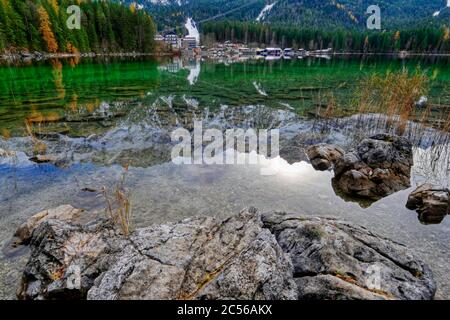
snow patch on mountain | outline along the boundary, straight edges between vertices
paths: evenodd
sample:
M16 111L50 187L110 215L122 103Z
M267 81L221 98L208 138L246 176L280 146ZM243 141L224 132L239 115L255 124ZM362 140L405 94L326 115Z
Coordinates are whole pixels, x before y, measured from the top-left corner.
M175 0L177 1L169 0L150 0L151 3L155 5L164 5L162 6L173 5L175 3L179 5L177 6L181 6L182 5L181 0Z
M447 0L447 4L446 7L445 7L440 10L433 13L433 17L436 17L440 15L441 11L442 11L447 8L450 8L450 0Z
M192 18L187 18L187 20L185 26L188 31L188 36L192 37L196 37L195 38L198 45L200 41L200 35L195 22Z
M260 13L256 19L257 22L259 22L265 19L266 16L272 9L277 2L274 2L274 3L267 5L262 9Z

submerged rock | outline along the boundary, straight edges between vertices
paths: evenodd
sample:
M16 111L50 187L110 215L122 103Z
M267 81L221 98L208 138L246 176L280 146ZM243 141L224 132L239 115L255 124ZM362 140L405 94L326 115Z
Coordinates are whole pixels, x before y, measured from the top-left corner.
M51 219L40 224L32 234L30 244L32 253L23 274L22 284L17 296L23 299L272 299L432 299L436 289L431 271L404 246L373 234L363 228L357 227L332 219L304 217L297 215L281 213L258 214L255 209L251 209L222 221L207 217L198 217L186 219L179 222L152 226L136 230L128 238L124 237L107 221L101 220L82 225Z
M38 155L31 157L29 160L39 164L44 163L56 163L58 159L56 156L52 155Z
M416 210L419 216L420 221L427 224L437 224L442 222L446 215L450 214L450 190L444 188L432 185L427 183L422 185L417 188L409 195L406 207L411 210Z
M307 148L306 152L311 163L313 167L317 170L325 171L329 169L334 165L336 161L344 155L344 150L338 147L332 145L322 144L311 146Z
M0 157L7 157L8 155L8 153L4 150L1 148L0 149Z
M333 180L333 185L338 192L350 196L364 198L375 201L401 190L410 187L410 178L411 168L413 164L412 146L409 141L401 137L385 134L378 134L362 141L358 146L337 160L334 168L335 176Z
M8 158L16 156L16 153L13 151L3 150L5 149L0 148L0 158Z

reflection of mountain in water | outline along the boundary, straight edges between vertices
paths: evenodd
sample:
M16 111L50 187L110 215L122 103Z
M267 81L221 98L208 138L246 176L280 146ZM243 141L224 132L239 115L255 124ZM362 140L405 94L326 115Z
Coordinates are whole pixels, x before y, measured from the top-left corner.
M317 119L313 120L300 117L290 110L274 109L260 105L251 105L240 107L200 108L194 99L184 97L185 103L181 105L175 102L172 96L162 96L150 103L138 102L122 117L112 119L113 123L103 132L83 137L71 137L65 134L43 135L41 139L47 144L47 154L58 167L70 167L69 172L76 171L79 163L95 164L101 167L106 166L105 171L115 170L113 165L129 165L137 170L155 170L160 164L165 168L174 168L170 164L172 147L176 144L171 141L171 132L177 128L183 127L192 132L194 121L202 121L204 128L216 128L222 130L238 128L280 129L280 158L274 164L278 169L282 163L281 175L294 179L321 178L321 188L310 192L317 192L320 197L324 187L329 185L332 194L331 184L332 172L314 172L313 168L305 163L308 159L304 150L312 144L325 143L338 145L347 150L359 143L363 138L382 132L395 132L395 122L389 121L386 116L376 114L360 115L336 119ZM448 187L450 179L450 134L444 133L409 122L404 135L413 142L414 162L411 174L411 183L413 187L425 182L429 182ZM25 172L37 166L27 158L33 155L33 142L28 136L6 140L0 140L0 148L17 152L17 158L0 158L0 174L7 177L13 168ZM231 178L238 172L252 176L250 172L257 169L236 165L231 170L231 176L227 176L228 169L217 166L184 166L176 171L186 174L185 170L198 172L189 179L195 180L211 171L232 183L238 183ZM334 193L346 201L356 202L364 208L372 207L373 203L361 199L349 198L335 189ZM291 173L300 170L303 175L307 166L309 174L300 178ZM101 108L107 113L112 111L118 106L112 105Z
M172 96L158 98L149 105L138 103L123 117L115 120L115 125L103 133L86 137L72 138L63 134L58 134L43 138L47 146L47 153L54 155L66 166L78 162L92 162L102 164L130 164L131 166L146 167L169 161L172 145L170 135L173 130L180 127L192 130L194 121L203 121L203 128L217 128L223 130L233 128L280 129L281 156L292 163L307 159L304 149L311 144L324 143L335 144L347 149L353 146L365 137L382 132L395 133L395 125L382 115L359 115L336 119L319 119L311 120L300 117L290 110L274 109L257 105L238 107L229 107L223 104L219 109L200 108L194 99L185 98L185 105L175 104ZM425 128L410 121L404 135L414 144L414 157L413 178L416 183L426 181L444 184L450 181L449 165L450 159L449 134L445 134L430 128ZM6 142L10 149L25 151L31 156L31 142L29 138L13 138Z

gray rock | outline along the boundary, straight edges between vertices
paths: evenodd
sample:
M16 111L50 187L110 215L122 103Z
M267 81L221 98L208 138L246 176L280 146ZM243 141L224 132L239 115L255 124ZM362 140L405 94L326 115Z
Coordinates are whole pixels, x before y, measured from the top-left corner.
M42 223L50 219L56 219L60 221L64 221L73 222L80 217L83 212L83 210L75 208L69 205L64 205L51 209L42 211L36 214L31 217L18 228L14 236L18 238L18 244L26 243L30 238L34 230Z
M282 213L271 213L263 215L263 223L275 236L282 249L291 257L294 268L294 278L298 286L299 294L298 299L413 299L433 299L436 289L431 270L404 246L376 235L361 227L357 227L332 218L314 218Z
M308 159L307 155L306 155L304 146L298 145L294 143L293 143L285 145L281 145L280 152L279 151L280 156L290 164L296 163L302 161L307 161Z
M348 196L368 199L375 201L401 190L410 187L410 174L413 163L412 146L410 142L403 138L384 134L378 134L368 139L364 139L356 148L347 153L336 161L334 168L335 176L333 180L333 186L338 194L342 194Z
M137 230L128 238L112 235L108 226L101 226L93 231L56 220L48 220L36 229L31 242L32 254L24 273L22 286L18 296L23 299L79 298L96 299L295 299L297 295L297 288L293 280L291 262L278 245L274 237L267 229L263 230L260 215L250 212L244 212L221 222L211 218L192 218L175 223L151 227ZM68 286L70 275L66 271L70 269L79 270L80 286L74 289Z
M336 161L344 155L344 150L338 147L332 145L322 144L311 146L307 148L306 152L311 163L313 167L317 170L325 171L329 169L334 165Z
M417 188L409 195L406 207L411 210L416 210L419 216L420 221L426 224L437 224L442 222L446 215L450 214L450 190L444 188L432 185L427 183L422 185Z
M30 244L32 252L23 274L21 288L17 296L23 299L275 299L430 299L434 297L435 287L431 271L404 246L375 235L364 229L332 219L307 218L298 215L279 213L258 214L255 209L251 209L222 221L207 217L190 218L179 222L153 226L136 230L127 239L119 234L107 221L101 220L82 226L52 219L43 222L33 232Z

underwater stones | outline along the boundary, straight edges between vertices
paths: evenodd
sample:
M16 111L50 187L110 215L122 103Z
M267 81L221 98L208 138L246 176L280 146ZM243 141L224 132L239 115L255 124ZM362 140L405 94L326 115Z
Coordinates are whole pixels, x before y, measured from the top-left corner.
M51 209L42 211L32 216L17 229L14 236L18 238L20 243L25 243L29 241L33 232L39 225L48 220L52 219L56 219L60 221L73 222L82 215L83 210L75 208L69 205L64 205Z
M426 224L436 224L442 222L446 215L450 214L450 190L427 183L418 187L409 195L406 207L411 210L416 210L419 216L420 221Z
M7 150L0 148L0 158L12 158L17 156L17 152L15 151Z
M193 217L178 222L152 226L135 230L129 237L123 237L107 220L97 220L84 225L78 225L65 221L49 219L39 225L30 238L31 256L24 270L18 297L24 299L255 299L432 299L436 290L432 274L428 267L404 246L376 235L363 228L330 218L305 217L297 214L275 213L258 214L253 208L221 221L208 217Z
M417 100L414 104L414 106L417 108L426 108L428 104L428 97L424 96L421 96L418 101Z
M320 144L318 145L311 146L306 149L306 153L312 165L316 170L325 171L329 169L333 166L336 161L344 155L344 150L338 147L332 145L324 144Z
M369 199L375 201L398 191L408 188L410 185L410 178L411 168L413 164L412 147L411 143L407 140L403 138L386 134L378 134L362 141L354 149L349 151L336 161L334 168L335 176L333 180L333 187L340 193L349 196Z
M0 157L9 157L9 153L3 149L0 148Z
M58 160L57 156L51 155L37 155L30 158L29 159L29 160L39 164L46 163L56 163Z

